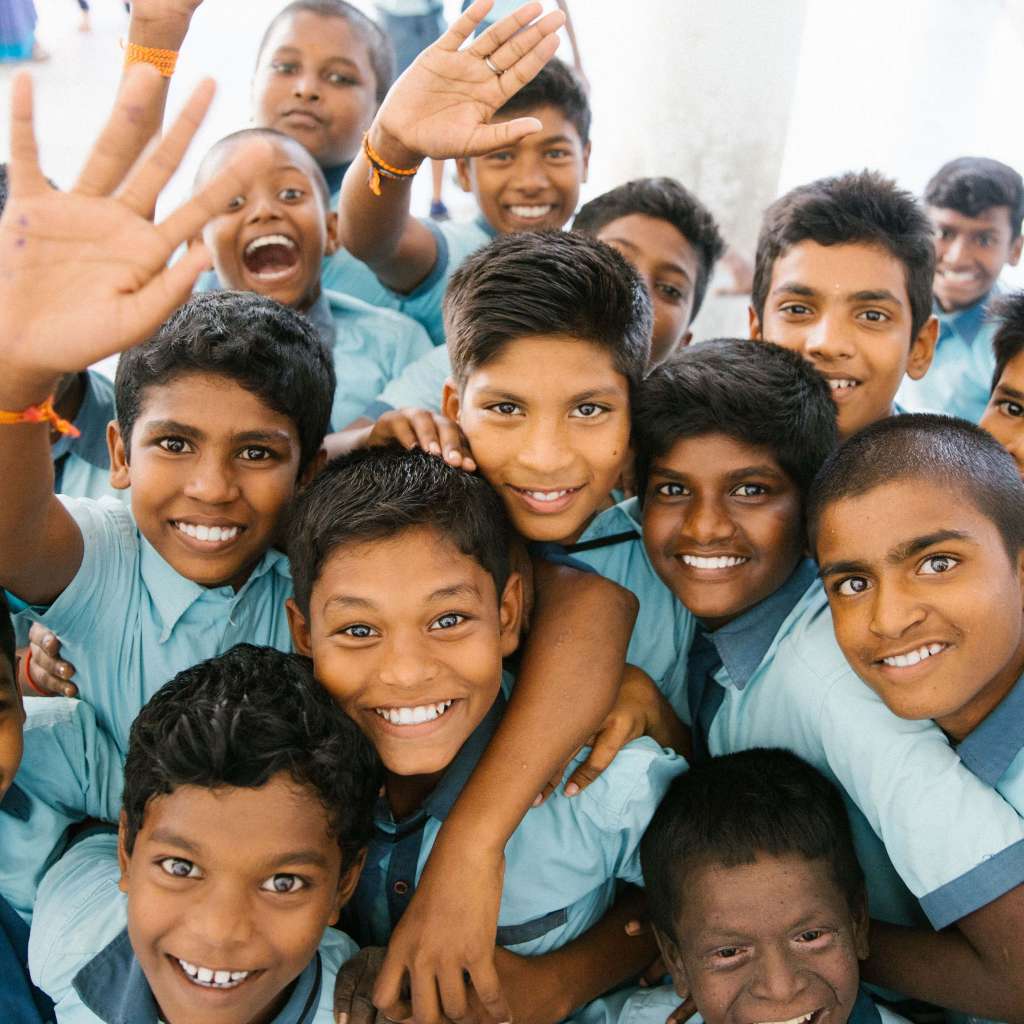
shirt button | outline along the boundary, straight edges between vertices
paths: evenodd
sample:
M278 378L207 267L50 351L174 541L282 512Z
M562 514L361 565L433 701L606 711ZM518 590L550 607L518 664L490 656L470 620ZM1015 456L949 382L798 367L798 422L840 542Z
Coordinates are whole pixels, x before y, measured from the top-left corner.
M406 881L401 880L394 882L393 889L394 893L400 896L405 895L409 889L409 885Z

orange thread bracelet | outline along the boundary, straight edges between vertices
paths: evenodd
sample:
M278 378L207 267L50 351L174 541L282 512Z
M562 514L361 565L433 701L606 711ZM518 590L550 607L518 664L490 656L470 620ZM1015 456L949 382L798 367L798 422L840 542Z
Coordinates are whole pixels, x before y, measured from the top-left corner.
M31 647L27 647L23 661L24 677L29 686L41 697L49 697L53 695L39 688L34 682L31 676L30 668L31 660Z
M12 411L0 410L0 425L9 425L21 423L39 423L48 422L57 433L77 438L81 434L80 430L67 420L59 416L54 407L54 400L52 395L43 402L37 405L32 405L20 411Z
M371 192L376 196L382 196L381 179L403 180L415 176L422 164L418 164L412 168L400 168L390 165L381 158L372 147L369 141L369 132L363 135L363 150L371 166L368 183Z
M137 63L145 63L154 65L163 77L168 78L172 77L175 70L178 57L178 51L141 46L130 42L125 44L125 66Z

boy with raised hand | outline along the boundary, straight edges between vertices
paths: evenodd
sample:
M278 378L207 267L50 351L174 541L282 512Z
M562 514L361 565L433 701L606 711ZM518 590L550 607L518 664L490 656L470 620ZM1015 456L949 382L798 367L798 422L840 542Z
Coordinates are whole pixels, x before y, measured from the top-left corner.
M1024 348L1024 292L1018 291L997 300L990 311L995 320L995 333L992 341L995 363L991 384L992 390L989 402L979 424L995 437L1014 457L1024 474L1024 360L1020 357Z
M805 360L776 346L724 340L687 348L651 373L640 386L634 430L645 544L656 571L699 621L698 634L677 668L686 675L696 759L761 746L785 746L840 784L847 798L874 917L922 925L922 910L934 928L947 928L973 955L949 954L926 984L915 967L901 973L900 964L927 956L908 932L902 960L880 945L864 969L867 980L955 1009L1006 1019L1024 1006L1018 964L1008 964L1002 954L1024 912L1024 821L1014 808L964 766L937 725L899 720L856 676L837 643L826 597L813 564L805 557L804 502L813 477L835 445L835 417L826 384Z
M897 398L907 410L943 413L979 422L988 400L994 363L991 346L992 328L987 321L991 300L1000 293L998 278L1005 267L1018 265L1022 249L1021 227L1024 220L1024 183L1019 172L999 161L982 157L959 157L944 165L927 184L923 199L933 228L936 257L934 284L934 311L940 326L933 364L925 378L904 381Z
M930 224L913 197L876 172L863 171L819 180L794 189L771 205L765 213L757 247L750 316L750 337L796 350L827 378L836 405L840 439L845 439L871 423L900 411L894 400L903 378L919 379L927 372L934 350L938 325L930 310L935 257Z
M498 233L559 228L573 215L589 157L589 107L581 87L563 65L552 65L534 94L519 99L515 94L539 75L555 51L563 15L557 11L532 23L540 12L540 3L527 4L460 50L491 6L488 0L477 0L434 45L424 50L387 95L345 179L339 211L339 238L350 252L369 266L385 286L404 296L401 309L425 325L437 344L442 342L442 302L449 275L465 256ZM463 228L431 225L409 216L412 172L427 157L456 157L464 186L472 187L480 203L483 227L475 227L470 238Z
M860 962L868 956L867 893L841 792L817 771L787 750L755 749L713 758L673 781L641 843L641 860L658 942L675 984L632 994L618 1012L618 1021L663 1024L670 1010L678 1021L695 1012L694 1024L719 1024L766 1020L845 1024L897 1024L904 1020L876 1001L860 983ZM674 1009L681 995L685 1006Z
M364 875L351 906L351 930L363 943L386 945L412 897L439 828L502 717L513 680L503 676L503 662L517 647L522 617L522 580L509 557L513 535L500 498L485 481L424 452L396 447L356 452L333 462L298 500L287 542L297 591L289 607L297 649L312 656L317 679L370 737L385 763L385 784ZM528 811L507 842L497 931L498 967L516 1018L555 1022L646 966L644 945L612 928L601 951L573 961L541 956L561 949L601 922L616 897L616 879L637 883L637 845L661 792L686 763L645 738L626 746L597 782L574 800L555 798ZM423 1013L423 993L413 989L414 1013Z
M360 876L381 769L370 744L315 682L306 662L292 655L244 644L179 674L157 692L132 724L119 829L85 829L46 875L38 896L29 947L31 973L54 1000L61 1024L251 1023L308 1024L331 1021L334 972L357 950L350 937L331 928Z

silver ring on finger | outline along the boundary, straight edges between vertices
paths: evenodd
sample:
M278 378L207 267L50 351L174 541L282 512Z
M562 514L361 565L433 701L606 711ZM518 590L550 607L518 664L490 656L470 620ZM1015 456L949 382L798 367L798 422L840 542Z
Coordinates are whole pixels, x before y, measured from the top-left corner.
M483 59L486 65L495 75L500 77L503 72L495 65L490 56L485 56Z

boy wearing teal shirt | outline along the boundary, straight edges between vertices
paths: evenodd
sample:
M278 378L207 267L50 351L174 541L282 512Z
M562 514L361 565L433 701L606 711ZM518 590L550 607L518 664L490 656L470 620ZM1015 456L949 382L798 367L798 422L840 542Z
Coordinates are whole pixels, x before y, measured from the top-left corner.
M339 237L347 249L371 268L383 285L402 297L401 310L424 324L436 345L444 342L442 304L448 279L464 257L494 234L561 228L574 214L589 160L590 109L581 83L563 63L549 60L558 41L553 34L564 20L560 13L550 14L520 33L521 50L507 59L512 74L497 73L484 62L536 12L528 5L495 25L464 51L458 48L483 18L486 5L477 2L434 44L424 51L389 92L369 129L365 151L356 156L345 178L339 210ZM432 224L410 216L411 176L404 173L426 158L455 158L461 186L476 197L482 218L473 225Z
M860 682L837 644L824 591L804 553L804 494L835 441L834 413L826 383L802 359L777 347L721 340L687 349L654 371L641 385L634 425L638 486L644 506L644 539L654 568L699 621L701 629L679 670L687 672L696 758L760 746L786 746L839 783L854 808L854 831L866 873L872 913L884 919L908 922L908 888L936 928L946 928L960 949L969 942L989 973L980 974L956 954L944 957L931 982L921 983L913 965L925 957L932 934L899 933L899 942L875 944L864 974L870 981L953 1008L995 1017L1008 1013L1005 983L1013 984L1013 969L999 960L1024 871L1024 822L1014 808L965 768L936 725L899 719ZM907 889L894 887L893 866Z
M372 739L385 765L385 782L365 871L350 908L353 934L365 942L385 945L407 906L439 829L504 712L502 663L517 647L522 613L522 580L508 562L512 534L499 498L486 482L429 454L395 448L357 452L333 462L300 497L290 528L289 545L297 593L289 606L297 649L312 656L317 679ZM575 799L554 798L528 811L507 844L496 942L518 956L535 957L560 948L599 922L615 900L616 880L639 882L637 845L661 792L686 763L645 738L626 747L597 781ZM576 975L564 967L560 1004L543 1008L553 1021L635 973L643 961L628 935L609 936L624 961L604 977L585 961Z
M800 353L827 379L837 409L839 437L844 440L874 421L902 411L894 401L905 376L918 381L929 370L939 326L931 310L935 257L930 224L912 195L877 173L866 171L822 179L794 189L767 208L758 241L749 320L752 339L776 343Z
M350 938L331 929L358 879L380 777L378 760L366 740L324 694L300 659L266 648L243 645L181 673L155 695L133 724L118 833L86 830L50 870L40 888L29 946L31 973L56 1004L58 1019L65 1024L182 1023L218 1018L296 1024L332 1021L333 974L357 949Z
M990 313L994 320L995 333L993 339L994 370L991 383L992 391L980 425L997 439L1014 457L1020 469L1024 472L1024 360L1020 357L1024 348L1024 292L1017 291L999 300Z
M222 139L206 155L196 178L199 185L227 162L240 146L255 138L266 141L273 149L273 163L257 175L247 192L234 198L227 211L213 218L204 228L203 238L211 252L219 283L225 288L257 292L301 312L312 320L334 360L337 383L330 421L337 429L346 426L410 363L431 349L430 339L418 323L392 310L378 309L358 299L321 289L321 267L324 257L337 249L335 238L336 215L330 210L327 185L319 167L302 146L283 133L268 129L248 129Z
M713 759L672 783L642 842L641 857L660 947L676 987L640 993L629 999L617 1017L620 1024L661 1024L682 996L695 1024L732 1024L737 1021L833 1021L837 1024L895 1024L904 1020L874 1001L860 983L860 962L868 956L868 919L864 875L858 863L842 796L836 787L800 759L784 750L750 750Z
M987 404L994 364L991 343L993 328L987 320L990 301L999 294L998 278L1005 267L1018 265L1022 248L1021 227L1024 216L1024 182L1014 169L996 160L980 157L962 157L945 164L927 184L923 198L934 229L936 260L934 284L934 311L939 321L939 333L932 367L923 379L905 381L898 395L900 403L910 411L945 413L978 422Z

